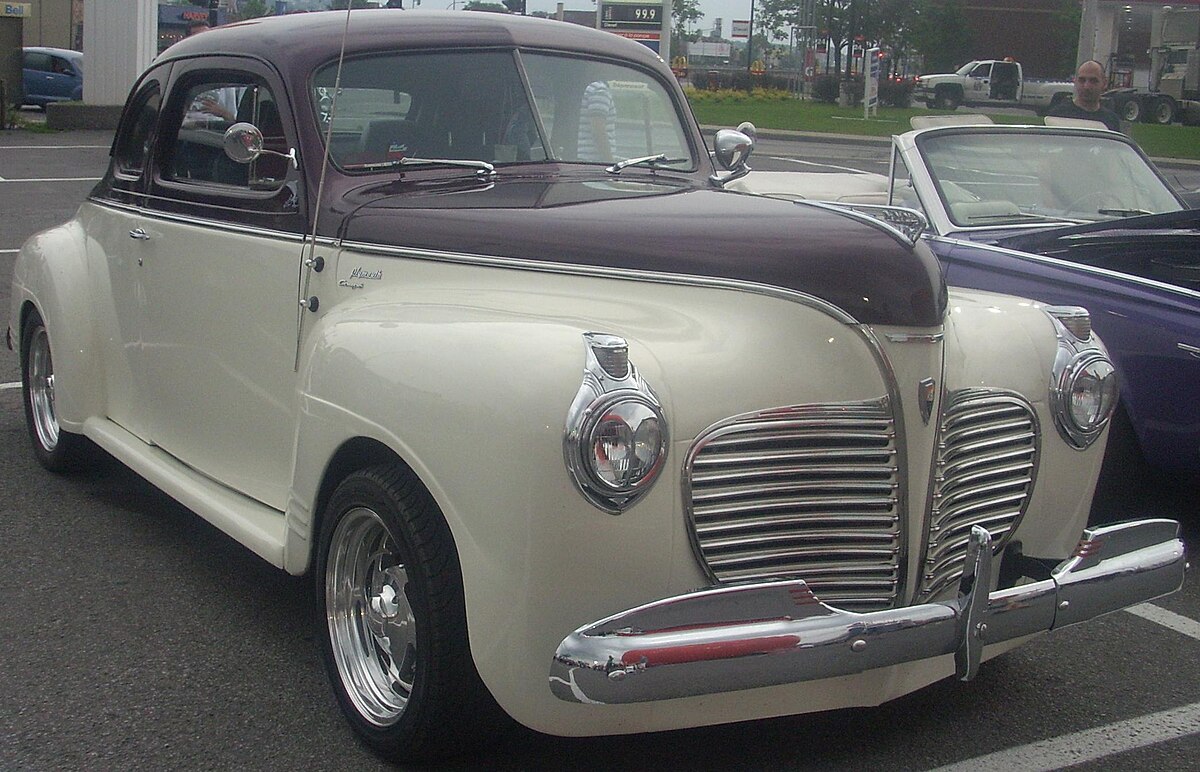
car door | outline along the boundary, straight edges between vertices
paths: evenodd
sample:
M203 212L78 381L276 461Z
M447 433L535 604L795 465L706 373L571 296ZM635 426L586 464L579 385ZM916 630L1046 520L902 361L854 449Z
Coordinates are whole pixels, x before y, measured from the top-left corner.
M290 481L298 314L297 289L303 229L298 171L282 156L264 156L249 165L234 162L223 153L223 133L233 122L245 120L261 124L267 147L280 150L295 146L295 133L278 79L266 65L254 61L215 57L176 64L164 114L149 197L144 284L145 393L155 443L194 469L269 506L283 509Z
M100 332L95 336L102 350L108 418L142 439L152 442L144 400L145 363L142 333L145 295L143 281L148 222L144 213L146 177L151 149L157 131L161 102L170 66L155 67L142 78L124 112L115 138L109 171L92 194L91 201L79 210L89 237L87 247L91 275L96 283L94 317Z
M990 97L990 78L992 63L986 62L978 65L971 70L967 77L964 91L965 99L971 102L987 101Z

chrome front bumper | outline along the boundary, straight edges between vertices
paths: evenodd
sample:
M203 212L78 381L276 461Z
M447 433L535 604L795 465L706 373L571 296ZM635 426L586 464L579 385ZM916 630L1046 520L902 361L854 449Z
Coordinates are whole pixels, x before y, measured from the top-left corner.
M823 679L954 653L958 678L968 680L978 672L984 646L1073 624L1174 592L1181 587L1187 566L1178 523L1170 520L1143 520L1086 530L1074 553L1051 570L1048 578L989 593L976 577L992 578L993 549L987 529L975 526L956 599L870 613L850 613L821 604L802 579L708 589L651 603L582 627L563 640L553 658L549 677L551 692L564 701L603 704L643 702Z

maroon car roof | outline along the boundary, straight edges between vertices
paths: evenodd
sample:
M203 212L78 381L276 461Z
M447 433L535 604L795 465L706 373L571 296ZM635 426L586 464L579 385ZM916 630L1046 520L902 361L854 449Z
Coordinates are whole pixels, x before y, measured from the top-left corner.
M515 46L578 51L596 55L618 57L661 66L661 60L645 46L608 33L556 20L483 12L382 9L351 10L346 45L347 55L380 50L413 50L448 47L510 47ZM280 71L289 72L299 67L306 71L338 55L347 21L347 11L328 11L265 17L223 26L182 40L169 48L158 61L215 53L257 56L273 63Z

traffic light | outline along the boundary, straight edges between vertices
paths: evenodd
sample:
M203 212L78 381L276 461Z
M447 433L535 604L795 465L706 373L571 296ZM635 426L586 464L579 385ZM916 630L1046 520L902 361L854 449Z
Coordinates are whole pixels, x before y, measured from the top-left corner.
M524 15L526 11L526 0L502 0L503 5L512 13L517 14Z

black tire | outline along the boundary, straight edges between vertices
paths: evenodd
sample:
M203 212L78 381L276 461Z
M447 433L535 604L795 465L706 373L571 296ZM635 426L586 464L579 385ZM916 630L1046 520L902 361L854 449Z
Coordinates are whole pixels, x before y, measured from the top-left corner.
M36 458L47 469L54 472L64 472L78 469L86 464L91 445L82 435L62 430L58 422L55 404L53 361L48 333L40 315L36 310L31 312L23 327L20 347L23 399L26 424Z
M1167 96L1159 96L1154 102L1150 111L1149 120L1153 123L1161 125L1169 125L1174 122L1176 109L1174 100Z
M961 102L961 96L956 90L949 88L944 88L936 91L935 101L938 108L952 111L957 109Z
M1115 108L1115 112L1125 121L1131 123L1135 123L1140 121L1142 117L1142 107L1141 100L1135 96L1131 96L1124 99L1118 102Z
M503 715L478 676L469 649L461 573L451 533L433 499L405 467L385 465L353 473L339 485L323 512L315 572L317 621L322 657L338 702L352 727L374 750L394 760L419 761L465 753L503 727Z

